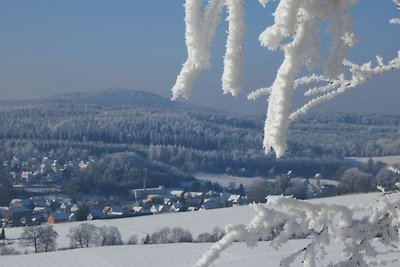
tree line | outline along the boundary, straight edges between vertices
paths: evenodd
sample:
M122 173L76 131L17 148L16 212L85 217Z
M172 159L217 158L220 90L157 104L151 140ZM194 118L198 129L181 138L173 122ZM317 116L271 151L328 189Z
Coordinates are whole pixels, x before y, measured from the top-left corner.
M121 233L117 227L113 226L96 226L90 223L84 222L70 227L67 236L70 241L70 247L64 249L84 248L102 246L131 245L142 244L146 245L155 244L180 243L190 243L194 242L198 243L215 242L221 239L225 236L225 231L218 227L214 228L210 233L206 232L199 234L197 238L193 238L191 232L180 227L164 227L152 233L147 234L139 241L137 234L131 235L126 243L123 242ZM59 235L50 224L45 226L29 226L24 228L21 234L19 243L23 247L32 247L35 253L40 253L53 251L57 250L57 239ZM17 249L3 247L0 251L0 255L12 255L21 254Z

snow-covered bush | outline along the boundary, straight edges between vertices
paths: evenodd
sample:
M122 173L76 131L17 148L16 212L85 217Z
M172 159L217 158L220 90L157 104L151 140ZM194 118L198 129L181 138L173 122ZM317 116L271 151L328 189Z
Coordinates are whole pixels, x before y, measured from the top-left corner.
M0 255L17 255L22 254L19 251L12 247L9 247L4 245L0 247Z
M127 244L130 245L134 245L138 244L138 236L136 235L132 235L128 240Z

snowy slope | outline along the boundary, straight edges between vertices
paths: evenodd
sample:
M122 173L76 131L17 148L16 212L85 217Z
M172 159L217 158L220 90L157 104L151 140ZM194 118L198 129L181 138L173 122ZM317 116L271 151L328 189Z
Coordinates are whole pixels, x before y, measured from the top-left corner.
M249 206L242 206L244 207L229 208L214 210L179 213L173 213L139 217L105 220L97 220L89 222L97 226L110 225L118 227L120 231L124 241L128 240L130 236L136 234L140 239L148 233L150 234L166 226L171 227L181 227L190 231L194 237L203 232L211 232L216 226L223 227L229 224L235 223L248 223L254 215L254 210ZM59 234L58 241L58 248L62 248L69 247L69 239L67 238L68 230L73 226L81 222L75 222L73 223L68 223L54 224L54 228ZM8 238L18 238L23 230L20 226L15 228L7 228L6 233Z
M210 244L169 244L165 245L149 245L102 247L85 249L79 249L64 251L45 253L16 256L1 256L0 266L32 267L41 266L46 263L50 263L54 266L61 267L85 267L89 266L104 267L108 267L112 266L119 267L135 266L158 267L185 267L192 266L200 257L202 253L206 251ZM278 266L280 257L293 250L294 245L298 245L298 241L284 250L277 252L268 247L265 242L253 249L249 249L243 244L236 244L232 247L216 262L214 266L237 267L246 265L254 267L263 266Z
M167 245L148 245L101 247L96 248L68 250L48 253L13 256L0 256L0 266L42 266L44 262L52 262L54 266L162 266L190 266L195 263L211 244L169 244ZM173 227L177 226L190 230L195 238L201 232L210 232L216 226L224 227L229 224L248 223L256 214L250 206L230 208L216 210L192 212L120 219L92 221L96 226L107 225L113 225L118 227L125 241L132 235L136 234L141 237L165 226ZM248 265L253 267L264 266L279 266L279 262L282 257L302 248L308 240L293 240L276 252L265 242L260 243L255 249L248 248L243 244L236 244L223 253L221 258L212 266L239 266ZM378 193L358 194L331 198L312 200L312 202L323 202L329 204L337 204L352 206L362 214L367 213L366 208L380 198L385 197ZM67 237L68 229L77 223L54 224L55 230L59 233L58 248L64 248L69 246L69 241ZM18 237L23 228L7 228L6 232L8 237ZM330 252L333 257L338 256L340 248L333 246ZM384 257L399 258L400 252L395 250ZM397 198L400 194L391 194L389 198ZM390 266L400 266L398 263Z
M224 174L216 174L202 173L198 172L200 173L194 173L193 176L197 179L203 180L206 181L210 181L214 183L218 183L223 186L226 187L230 185L230 183L235 183L238 187L241 183L245 188L250 186L255 180L259 179L260 180L264 178L258 177L250 177L252 178L246 177L235 176Z

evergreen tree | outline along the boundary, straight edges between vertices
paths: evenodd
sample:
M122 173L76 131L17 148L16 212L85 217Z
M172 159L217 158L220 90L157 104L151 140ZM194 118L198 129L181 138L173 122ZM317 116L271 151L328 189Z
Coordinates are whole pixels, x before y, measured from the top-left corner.
M5 230L3 226L0 234L0 240L4 240L6 238L5 234Z

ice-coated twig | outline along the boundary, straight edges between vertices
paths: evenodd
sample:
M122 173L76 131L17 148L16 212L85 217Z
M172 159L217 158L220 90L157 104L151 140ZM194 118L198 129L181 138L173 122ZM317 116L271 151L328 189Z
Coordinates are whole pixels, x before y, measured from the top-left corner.
M388 64L384 64L381 57L377 57L377 66L373 68L371 62L366 63L362 65L358 65L347 60L344 60L344 66L348 68L351 74L351 79L345 79L344 75L340 75L337 79L332 79L329 84L324 86L311 89L313 91L308 91L308 95L319 93L325 93L327 88L330 90L327 93L320 96L314 98L290 115L291 122L307 112L311 108L319 104L329 100L347 91L352 88L359 86L366 82L371 78L382 74L391 70L400 68L400 51L399 51L396 58L392 59Z
M272 90L272 87L267 87L265 88L261 88L254 91L249 94L248 94L247 98L250 100L254 100L262 96L266 95L270 95Z
M297 76L302 66L310 68L316 67L319 62L319 44L317 30L317 25L321 22L326 21L330 22L328 32L333 37L333 43L330 55L325 66L326 77L331 78L342 72L342 61L348 48L352 46L355 41L350 18L347 11L350 7L356 4L354 0L345 1L313 0L309 1L299 0L281 0L274 14L275 18L274 24L266 29L259 37L261 44L271 50L281 48L284 53L284 59L278 71L274 82L270 89L257 91L249 97L253 98L270 91L267 115L264 130L264 139L263 143L266 154L273 149L277 157L282 156L287 147L285 134L290 122L289 115L290 115L291 97L295 88L303 82L302 79L296 84ZM287 44L283 43L286 37L293 37L292 41ZM318 81L319 75L309 79ZM325 90L330 90L329 86Z
M174 100L180 97L188 98L190 96L194 81L203 69L210 67L210 56L211 45L215 35L217 26L220 20L220 14L225 5L228 10L228 19L229 25L226 52L224 60L224 71L222 79L222 85L224 93L230 93L235 96L240 92L241 88L242 43L245 30L243 5L245 0L209 0L205 8L203 8L203 1L197 0L186 0L185 7L186 18L185 16L186 32L185 34L188 57L182 68L172 89L173 94L172 99Z
M203 11L202 1L196 0L186 0L185 7L185 11L186 15L185 19L186 31L185 35L188 57L182 68L172 89L173 97L172 96L173 101L179 97L189 98L194 81L198 76L203 68L210 68L210 50L211 44L215 36L217 26L220 20L220 14L225 3L225 0L210 0L208 4Z
M224 94L230 93L234 96L236 96L240 93L241 89L242 67L243 50L242 45L243 40L245 31L244 16L244 9L243 11L244 0L227 0L227 6L229 15L227 19L229 23L228 35L227 39L226 52L224 59L224 69L222 77L222 87Z

